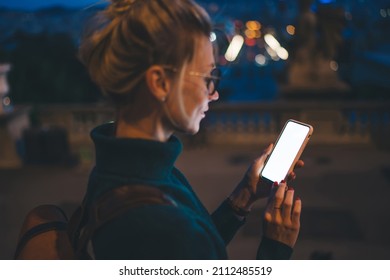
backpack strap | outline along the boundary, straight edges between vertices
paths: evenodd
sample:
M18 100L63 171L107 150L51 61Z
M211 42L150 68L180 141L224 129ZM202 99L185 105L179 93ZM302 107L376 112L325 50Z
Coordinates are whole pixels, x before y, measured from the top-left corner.
M29 211L24 220L20 233L19 238L13 259L73 259L74 257L73 251L67 235L67 218L62 209L54 205L40 205Z
M21 238L18 242L16 250L15 249L14 259L18 258L28 242L33 238L38 235L48 231L57 230L65 231L67 227L67 223L66 222L56 221L52 221L54 222L49 222L37 225L26 232L25 232Z
M109 191L104 194L97 200L87 207L85 201L83 201L82 205L71 218L69 222L70 236L73 245L75 249L76 258L81 259L91 259L91 257L87 251L87 247L92 238L93 234L101 227L133 208L154 205L158 205L177 206L176 202L158 188L145 185L125 185Z

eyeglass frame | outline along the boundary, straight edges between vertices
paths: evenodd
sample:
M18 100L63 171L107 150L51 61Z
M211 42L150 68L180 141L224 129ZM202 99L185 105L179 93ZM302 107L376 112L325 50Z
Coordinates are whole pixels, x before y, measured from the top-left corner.
M220 68L216 67L211 70L210 75L203 73L195 71L190 71L189 70L188 75L205 78L206 86L208 90L208 95L211 96L216 92L219 85L219 83L222 77L222 72ZM163 65L162 67L167 70L174 71L172 72L176 72L179 70L173 66L167 65ZM212 83L214 87L211 92L210 87L211 83ZM214 75L212 75L213 73L214 71Z

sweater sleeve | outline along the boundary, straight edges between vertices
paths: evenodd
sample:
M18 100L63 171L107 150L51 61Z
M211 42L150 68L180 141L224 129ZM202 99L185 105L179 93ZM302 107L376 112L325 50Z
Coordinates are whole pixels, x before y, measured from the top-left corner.
M237 217L237 216L225 200L216 210L212 215L212 218L216 227L218 230L226 245L230 242L238 230L245 222L245 218L241 219Z
M293 249L287 245L284 244L275 240L270 239L266 237L263 237L259 247L257 253L256 259L263 260L286 260L290 259L293 251Z

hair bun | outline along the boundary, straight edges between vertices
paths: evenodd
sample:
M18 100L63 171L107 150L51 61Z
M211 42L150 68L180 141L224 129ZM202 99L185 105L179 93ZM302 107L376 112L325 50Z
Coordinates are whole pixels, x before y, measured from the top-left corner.
M111 0L112 4L111 5L113 11L118 14L121 14L129 10L131 7L137 0Z

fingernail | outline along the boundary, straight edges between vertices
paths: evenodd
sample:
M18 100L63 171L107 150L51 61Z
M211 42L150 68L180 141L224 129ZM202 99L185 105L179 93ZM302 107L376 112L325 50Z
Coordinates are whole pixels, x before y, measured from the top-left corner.
M287 181L283 180L282 179L281 183L285 183Z
M294 191L294 188L290 186L288 188L289 191Z
M273 186L277 187L279 185L278 182L275 181L273 184Z
M300 200L302 199L298 196L294 199L296 200Z

